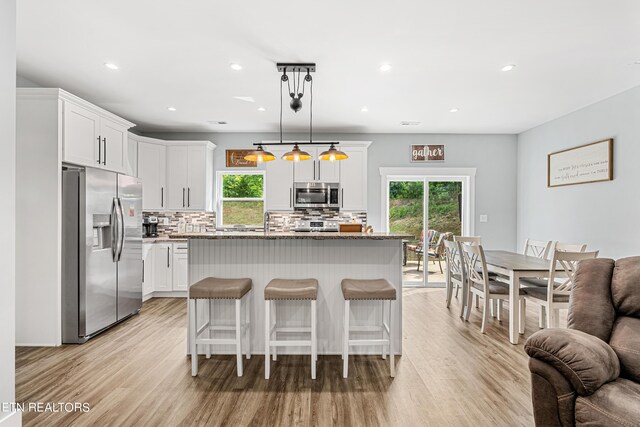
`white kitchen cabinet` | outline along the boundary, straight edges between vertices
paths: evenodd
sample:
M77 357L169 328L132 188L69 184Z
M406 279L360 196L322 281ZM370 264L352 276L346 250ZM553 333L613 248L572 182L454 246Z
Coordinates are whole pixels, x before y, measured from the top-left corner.
M127 153L126 147L127 143L127 131L130 126L119 118L108 113L101 114L96 112L97 107L88 105L80 105L74 102L64 101L63 116L63 161L84 166L96 167L121 173L125 172Z
M127 146L127 153L125 165L125 174L132 176L138 176L137 168L138 146L138 141L135 137L135 135L130 133L128 137Z
M193 142L180 142L167 147L167 159L168 209L177 211L188 210L212 210L213 206L213 149L211 145L198 142L192 146Z
M166 145L138 141L138 159L137 176L142 179L143 193L143 210L148 211L157 211L164 210L166 205Z
M340 182L340 161L332 162L319 160L319 154L329 149L329 146L316 147L302 146L301 149L306 151L311 155L311 159L306 161L294 162L294 178L295 182Z
M150 294L154 291L154 280L153 276L154 268L154 252L155 244L151 243L143 244L142 255L143 268L142 283L142 292L144 297Z
M276 161L267 162L265 168L265 192L266 210L293 210L293 162L287 161L281 159L282 155L290 149L282 148L274 148L268 147L268 151L272 152L276 156Z
M153 287L155 292L172 291L173 287L172 262L172 243L156 243L153 252L153 262L154 266L153 277Z
M347 211L367 211L367 147L342 147L341 150L347 154L349 158L340 162L341 164L340 185L341 183L342 200L341 209Z
M188 257L187 242L183 243L173 243L173 262L172 271L173 283L172 287L173 291L188 291Z

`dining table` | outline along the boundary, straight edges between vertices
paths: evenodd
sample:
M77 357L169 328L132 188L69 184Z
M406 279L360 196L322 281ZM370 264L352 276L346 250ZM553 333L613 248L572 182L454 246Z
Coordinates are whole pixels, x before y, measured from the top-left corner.
M513 345L518 344L520 334L524 334L525 314L520 312L519 299L519 295L520 279L527 278L545 278L549 276L550 264L549 260L533 256L529 256L514 252L499 250L485 250L485 257L488 271L501 275L506 279L508 276L509 294L509 340ZM563 269L557 269L554 275L563 275Z

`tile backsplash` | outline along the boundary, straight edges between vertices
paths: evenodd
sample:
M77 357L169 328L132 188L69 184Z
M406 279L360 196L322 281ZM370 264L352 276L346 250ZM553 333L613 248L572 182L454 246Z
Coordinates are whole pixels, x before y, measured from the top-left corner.
M337 220L341 222L350 223L354 221L358 223L367 224L367 212L341 212L329 209L323 210L319 210L305 209L307 210L285 211L270 211L269 229L276 232L289 231L293 226L296 220L316 218L321 218L327 220Z
M187 223L198 224L205 227L207 232L215 231L216 225L216 217L215 212L154 212L146 211L142 214L145 216L154 216L158 217L158 231L160 235L169 235L178 231L178 222L182 219ZM165 225L165 219L168 219L168 225Z

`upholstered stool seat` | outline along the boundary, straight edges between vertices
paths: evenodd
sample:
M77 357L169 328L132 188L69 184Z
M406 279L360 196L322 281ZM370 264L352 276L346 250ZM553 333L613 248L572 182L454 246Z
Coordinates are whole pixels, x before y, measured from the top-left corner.
M343 295L345 300L396 300L396 290L388 280L384 279L364 280L348 279L344 279L341 284Z
M241 299L245 294L251 290L252 286L252 280L247 278L234 279L209 277L199 281L189 288L189 298L196 299Z
M341 286L344 299L343 348L342 354L343 362L343 377L348 378L348 367L349 347L354 346L382 346L382 358L386 359L386 348L389 347L390 363L390 376L395 377L394 323L394 302L398 296L395 286L386 279L380 279L342 279ZM381 324L376 326L350 327L350 303L365 300L376 300L381 302ZM350 332L381 332L383 336L379 339L350 339ZM388 323L385 322L385 302L388 302Z
M250 344L250 311L249 307L252 285L252 280L247 278L227 278L207 277L190 286L188 291L189 299L189 335L192 366L192 376L196 376L198 371L198 345L204 345L206 350L206 358L210 358L212 346L235 344L236 348L237 368L237 376L243 376L242 347L242 339L244 334L247 360L251 357ZM213 300L235 300L235 325L231 326L213 324ZM197 325L199 301L207 307L208 320L206 324L202 326ZM213 338L214 331L235 331L235 338ZM244 317L242 312L244 308Z
M316 379L317 345L317 323L316 318L317 314L316 303L318 292L318 281L314 279L272 279L264 289L265 309L265 379L269 379L270 374L271 356L273 354L273 361L277 360L277 347L283 347L292 346L296 347L307 346L311 348L311 378ZM311 327L277 327L276 301L291 300L310 301L311 307ZM310 333L310 340L278 340L278 333Z

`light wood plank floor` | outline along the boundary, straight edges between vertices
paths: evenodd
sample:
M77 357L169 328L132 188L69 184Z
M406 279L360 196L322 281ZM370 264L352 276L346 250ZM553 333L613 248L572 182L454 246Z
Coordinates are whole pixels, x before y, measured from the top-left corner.
M17 348L17 402L88 402L92 409L87 413L24 413L24 425L235 425L317 425L496 426L533 425L530 397L530 380L522 341L517 347L508 343L507 321L492 320L485 335L480 334L480 310L474 309L468 324L458 318L459 302L455 299L450 310L445 309L443 289L406 289L404 293L404 353L397 365L397 378L388 377L388 363L374 356L350 357L350 379L341 378L341 356L319 356L317 381L310 380L307 356L281 356L272 366L271 380L264 381L263 356L255 355L245 363L245 376L238 379L235 370L235 356L214 356L209 360L201 359L199 377L191 378L189 359L185 356L186 304L182 299L154 299L145 303L140 314L83 345L54 348ZM538 329L536 306L528 308L526 337Z

